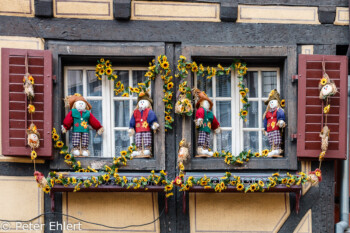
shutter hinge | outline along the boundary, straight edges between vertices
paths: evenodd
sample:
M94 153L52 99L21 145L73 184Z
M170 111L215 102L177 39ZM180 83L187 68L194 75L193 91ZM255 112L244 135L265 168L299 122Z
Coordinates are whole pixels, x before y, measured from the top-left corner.
M291 141L295 141L297 138L297 134L292 134L290 135Z
M302 75L292 75L292 82L294 82L298 80L301 76Z
M52 75L52 78L55 82L57 77L56 76L56 75Z

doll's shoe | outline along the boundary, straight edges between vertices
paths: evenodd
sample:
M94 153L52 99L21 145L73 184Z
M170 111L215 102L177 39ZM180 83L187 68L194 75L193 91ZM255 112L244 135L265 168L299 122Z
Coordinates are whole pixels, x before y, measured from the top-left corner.
M78 149L72 149L71 153L75 156L80 156L80 150Z
M281 151L279 150L271 150L273 151L269 152L267 157L274 158L279 158L284 157L280 155Z
M194 157L211 157L206 153L210 152L206 149L203 149L203 147L198 147L197 150L197 155Z
M136 157L140 155L140 152L138 151L133 151L131 155L136 158Z
M211 157L212 157L214 153L212 151L208 151L207 155Z
M138 155L132 157L137 158L151 158L151 151L147 149L142 151L138 151Z
M89 156L89 151L87 150L82 150L82 156Z

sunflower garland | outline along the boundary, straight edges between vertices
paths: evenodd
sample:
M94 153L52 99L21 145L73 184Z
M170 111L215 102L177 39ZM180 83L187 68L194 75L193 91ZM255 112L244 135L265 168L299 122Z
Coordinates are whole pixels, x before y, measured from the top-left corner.
M247 162L253 157L267 157L269 150L267 149L265 149L260 152L258 152L252 153L251 150L245 151L243 151L238 154L238 156L234 156L231 152L222 150L221 152L216 151L215 153L214 151L213 157L220 158L224 158L224 162L228 165L234 165L236 164L241 165L245 162Z
M113 74L112 63L111 64L110 60L105 60L104 58L100 58L97 62L95 73L96 77L100 80L102 80L103 77L107 77L109 81L110 80L115 80L119 77L115 74Z
M247 121L248 109L250 105L248 102L247 94L249 90L244 83L244 76L249 68L246 67L246 63L243 63L239 60L235 59L229 67L225 68L220 64L217 65L217 67L212 67L208 66L205 68L203 64L197 65L197 63L193 61L187 61L187 58L185 56L181 55L178 61L177 68L179 73L174 76L183 79L179 86L179 89L181 93L183 92L187 94L188 91L190 91L190 88L185 88L183 84L189 72L194 72L197 76L197 78L202 77L207 79L211 79L215 76L226 75L230 74L231 71L236 71L238 76L237 77L239 80L238 86L239 88L239 92L241 97L242 107L239 112L239 116L244 120ZM179 111L179 114L186 114L186 111L183 112Z

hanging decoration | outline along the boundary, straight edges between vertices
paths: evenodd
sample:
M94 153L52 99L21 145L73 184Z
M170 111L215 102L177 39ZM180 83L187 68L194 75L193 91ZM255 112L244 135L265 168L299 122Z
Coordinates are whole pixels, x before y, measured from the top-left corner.
M175 112L178 114L192 116L191 109L186 107L191 99L191 88L187 87L187 83L185 80L187 77L189 71L197 75L197 79L202 78L210 79L216 75L218 76L223 75L228 75L232 71L237 71L237 77L239 81L238 86L242 104L242 108L240 110L239 115L243 120L247 121L246 117L248 113L248 109L250 105L248 102L247 94L249 90L244 83L244 76L249 68L246 67L246 63L243 63L236 59L234 61L229 67L225 68L222 65L218 64L217 67L211 67L209 66L205 68L201 63L198 67L196 62L187 61L187 59L185 56L181 55L178 61L178 66L177 64L178 73L174 76L181 79L181 83L180 81L179 88L180 93L177 103L180 109ZM185 102L186 98L188 101Z
M102 135L104 129L98 120L94 116L91 112L92 107L90 103L86 101L84 97L77 93L73 95L65 97L65 105L71 109L64 119L62 127L62 133L65 133L72 128L72 146L73 144L72 153L75 156L89 156L89 152L88 148L89 144L89 125L96 130L98 135Z
M284 111L282 107L282 102L278 91L275 89L269 93L268 100L264 102L266 106L267 105L265 113L263 114L264 130L265 135L268 137L270 146L271 146L271 150L268 154L268 157L273 157L275 158L282 157L283 150L281 149L282 141L283 130L286 126L285 119L285 115Z
M96 77L100 80L102 80L102 78L106 78L109 80L115 80L119 77L115 74L113 74L112 64L113 63L109 61L111 60L106 60L103 58L99 58L101 59L97 60L96 68L95 73Z
M181 140L179 144L178 154L178 158L177 160L178 164L182 164L187 162L190 158L190 152L189 154L190 147L190 143L186 141L185 137L184 139Z

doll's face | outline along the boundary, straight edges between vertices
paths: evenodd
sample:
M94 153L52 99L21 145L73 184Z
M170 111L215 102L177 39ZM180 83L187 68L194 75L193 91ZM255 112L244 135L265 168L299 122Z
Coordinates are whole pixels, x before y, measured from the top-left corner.
M75 103L75 107L78 111L82 111L86 109L86 103L83 101L76 101Z
M322 87L321 91L324 96L328 96L332 91L332 86L328 84L326 84L326 85Z
M144 110L149 107L150 104L148 100L140 100L138 103L139 110Z
M33 142L37 142L39 139L37 135L35 134L30 134L29 137Z
M273 100L269 101L269 107L272 108L276 108L278 105L278 101L276 100Z
M209 110L210 106L209 102L207 100L203 100L205 101L202 101L201 105L204 109Z

